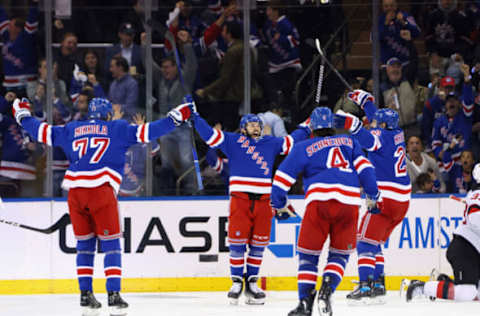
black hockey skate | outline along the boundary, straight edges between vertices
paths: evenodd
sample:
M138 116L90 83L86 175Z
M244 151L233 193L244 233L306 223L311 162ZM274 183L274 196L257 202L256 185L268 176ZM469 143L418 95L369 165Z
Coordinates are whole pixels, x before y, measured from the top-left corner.
M330 300L331 296L333 292L331 286L331 281L329 276L325 276L323 279L321 287L318 296L318 306L319 314L322 316L332 316L332 308Z
M360 282L356 288L346 296L348 304L350 305L367 304L371 304L373 282L371 280L367 281L360 281Z
M316 293L315 289L312 289L311 293L306 297L301 300L300 301L297 307L293 310L289 312L288 316L311 316L312 314L312 310Z
M381 296L385 296L386 294L385 280L385 276L382 274L378 279L374 281L372 291L372 296L376 297Z
M82 316L94 316L98 315L101 309L101 303L97 301L92 291L81 291L80 304L82 308Z
M127 315L128 303L124 301L121 297L119 292L108 292L108 303L110 314L110 316L122 316Z
M245 288L246 304L253 305L263 305L265 302L266 295L264 291L257 286L258 277L256 276L250 276L249 275L248 280L246 276L245 284Z
M243 289L243 278L233 276L232 279L233 283L227 296L228 296L231 305L238 305L238 301Z
M418 297L423 296L423 293L425 282L418 280L412 280L409 285L406 292L406 301L409 302L414 298Z

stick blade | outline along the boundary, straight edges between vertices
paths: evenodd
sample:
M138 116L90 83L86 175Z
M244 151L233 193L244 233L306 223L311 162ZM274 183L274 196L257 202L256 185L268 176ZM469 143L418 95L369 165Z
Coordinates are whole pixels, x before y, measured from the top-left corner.
M317 49L318 52L322 55L323 55L323 51L322 51L320 42L318 38L316 39L315 40L315 45Z

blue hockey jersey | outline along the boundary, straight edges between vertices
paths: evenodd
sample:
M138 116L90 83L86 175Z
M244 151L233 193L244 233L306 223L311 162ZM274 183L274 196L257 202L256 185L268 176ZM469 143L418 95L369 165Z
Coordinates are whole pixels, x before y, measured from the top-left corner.
M399 128L391 130L380 128L375 128L368 131L362 127L358 133L353 136L368 153L368 157L375 168L376 172L377 182L382 197L402 202L410 200L411 192L411 182L407 172L406 159L406 148L403 130ZM372 102L368 101L364 107L365 112L370 122L372 122L377 108Z
M271 184L272 170L275 158L280 154L287 155L291 150L295 142L306 139L310 134L310 129L306 126L301 126L290 135L283 137L264 136L256 140L241 134L226 132L210 127L206 121L198 115L195 115L195 127L203 140L212 148L219 148L228 158L230 175L229 180L229 192L244 192L262 194L270 194L271 190Z
M100 120L72 121L64 126L51 126L32 117L27 117L22 120L22 127L30 133L38 141L51 146L60 146L68 157L70 164L63 181L62 187L67 190L71 188L79 187L92 188L108 183L118 192L123 176L125 163L125 153L131 145L138 143L146 143L159 137L169 132L175 128L173 120L169 117L156 121L139 125L131 125L125 120L106 121Z
M364 155L359 143L348 135L337 135L328 137L318 137L300 142L296 144L289 156L281 163L275 174L272 190L272 205L276 208L283 208L286 204L286 196L299 173L303 172L303 182L305 194L305 206L314 200L325 201L333 199L346 204L361 205L360 184L368 195L375 196L378 192L374 168L370 162Z
M269 20L266 22L263 30L265 42L269 45L269 72L274 73L290 67L301 69L298 45L300 41L300 37L298 31L286 17L283 14L277 21L273 22ZM276 34L280 35L277 40Z
M4 78L3 87L24 87L28 81L32 81L36 80L37 68L37 60L35 36L38 28L38 9L35 7L30 8L29 14L25 24L24 29L13 42L11 42L8 27L10 22L3 7L0 7L0 34L4 44L2 48Z

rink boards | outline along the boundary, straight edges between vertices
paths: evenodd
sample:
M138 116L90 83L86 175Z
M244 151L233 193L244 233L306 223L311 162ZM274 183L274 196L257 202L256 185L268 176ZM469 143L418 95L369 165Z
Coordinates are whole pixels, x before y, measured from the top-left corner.
M124 234L122 241L123 255L123 290L133 292L166 291L207 291L226 290L230 285L227 234L229 201L226 197L211 198L123 200L119 202ZM0 294L57 293L77 293L75 261L75 242L71 224L65 222L49 235L0 223L0 254ZM442 195L423 195L412 198L407 218L395 230L384 249L388 289L398 289L401 279L406 276L426 277L434 267L444 272L451 273L448 263L444 257L454 229L463 219L463 204ZM296 290L297 257L295 253L295 243L304 209L303 199L291 197L292 202L300 216L286 221L272 221L271 243L266 250L261 270L262 285L269 290ZM5 203L5 210L0 213L1 218L40 228L50 227L68 213L67 204L65 200L10 200ZM353 285L350 281L355 278L357 263L356 254L352 254L340 289L351 289ZM97 291L104 291L103 256L98 254L95 263L94 286ZM327 250L321 255L320 268L325 263Z

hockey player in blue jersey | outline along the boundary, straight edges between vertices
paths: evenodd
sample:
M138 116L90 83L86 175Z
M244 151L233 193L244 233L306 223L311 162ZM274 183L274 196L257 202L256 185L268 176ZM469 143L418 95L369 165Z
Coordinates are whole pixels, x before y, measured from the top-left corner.
M325 107L318 107L312 112L310 126L313 131L314 138L297 143L290 154L280 165L275 174L272 189L272 205L278 213L285 213L289 204L287 193L299 174L303 172L303 180L306 210L301 225L297 248L299 256L298 283L299 305L287 315L292 316L308 316L312 314L312 308L316 294L315 287L317 280L319 257L326 239L330 236L330 247L326 266L323 271L322 285L318 297L318 306L321 315L332 315L330 298L342 279L350 254L355 251L357 223L361 201L360 192L360 185L364 188L367 198L368 211L376 212L379 195L373 166L365 156L358 142L349 135L336 135L333 126L333 115L330 109Z
M229 133L210 127L205 120L195 113L194 118L195 127L201 137L210 147L220 149L228 158L230 174L229 178L230 208L228 232L228 237L230 252L230 268L233 284L228 294L231 304L238 304L239 297L242 292L244 283L243 278L245 262L246 260L245 291L247 304L264 304L266 294L256 285L265 247L269 244L270 237L271 221L273 216L270 201L272 169L276 156L280 154L287 155L293 147L294 142L305 139L310 135L310 129L306 124L302 125L290 135L283 137L262 136L262 122L258 116L253 114L244 115L240 122L241 133ZM245 261L245 255L248 246L248 253Z
M358 256L359 286L351 293L347 295L347 299L354 301L375 297L379 300L385 295L384 270L384 259L381 246L388 238L393 230L404 218L408 210L411 192L411 186L406 165L406 149L403 130L398 127L399 116L393 109L377 109L373 101L372 95L362 90L356 90L348 95L349 99L362 108L365 112L373 128L369 131L363 128L357 118L346 113L336 113L335 118L335 126L349 130L353 136L368 153L369 158L376 170L377 182L383 200L384 210L379 214L366 213L363 217L358 232L357 252Z
M125 315L128 304L120 297L121 281L121 255L120 238L122 234L120 226L120 219L116 197L122 180L125 162L125 153L130 146L137 143L146 143L169 132L189 118L193 110L193 103L182 104L170 111L165 119L139 125L131 125L125 120L111 121L112 113L112 104L106 99L95 98L89 103L88 120L71 122L63 126L52 126L31 117L31 106L27 99L15 99L13 107L14 115L18 123L35 139L44 144L61 147L70 161L70 165L65 175L62 185L68 191L68 203L70 216L77 243L77 273L81 296L80 303L87 313L96 313L102 306L95 298L92 291L93 266L95 250L98 238L102 250L105 254L104 265L109 307L113 315Z

